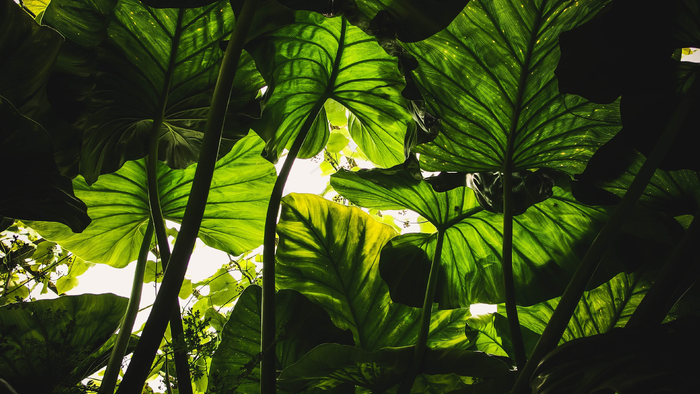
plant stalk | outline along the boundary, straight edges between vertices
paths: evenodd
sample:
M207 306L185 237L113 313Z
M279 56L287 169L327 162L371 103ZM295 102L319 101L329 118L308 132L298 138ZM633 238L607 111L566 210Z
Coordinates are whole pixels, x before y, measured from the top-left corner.
M270 198L266 215L264 231L263 266L263 281L261 323L261 352L263 356L261 363L261 394L274 394L276 390L276 337L275 296L276 289L275 280L275 247L277 219L283 191L291 169L302 145L318 114L327 99L324 94L316 103L309 113L286 157L284 163L276 180Z
M672 116L657 144L647 158L627 191L609 219L601 230L576 270L552 316L525 367L521 372L511 392L513 394L529 393L529 382L537 366L542 359L557 346L585 289L596 270L603 255L633 210L636 203L646 188L654 173L670 148L684 120L696 92L700 88L700 84L694 84L692 90L686 94Z
M217 84L214 90L200 154L190 195L179 235L159 292L130 365L119 388L118 394L137 393L141 391L165 330L172 305L178 294L186 272L190 256L197 238L205 208L216 162L226 113L238 65L247 33L250 28L257 4L256 0L245 0L240 16L237 21L232 37L227 46L219 73Z
M512 181L512 171L503 172L503 205L504 209L503 222L502 268L506 302L506 310L511 339L513 346L516 365L518 370L522 370L527 362L526 354L520 325L518 315L516 299L512 260L513 238L513 204Z
M409 394L417 376L421 371L427 349L427 341L429 334L433 302L437 285L437 280L439 273L439 269L441 262L441 255L443 246L445 230L441 228L438 233L436 246L430 270L423 306L419 333L417 338L414 352L411 363L401 384L398 391L399 394Z
M698 247L700 240L700 228L698 216L700 212L696 212L694 219L665 265L655 282L643 299L625 326L630 327L660 324L678 299L674 295L682 295L687 289L678 290L684 285L689 284L685 280L694 269L698 254ZM689 283L693 285L694 280Z
M99 394L113 394L119 374L124 356L133 330L133 326L139 310L146 264L154 229L153 221L151 219L147 226L146 232L140 248L133 279L131 294L126 311L121 324L117 339L111 353L103 379L99 390Z

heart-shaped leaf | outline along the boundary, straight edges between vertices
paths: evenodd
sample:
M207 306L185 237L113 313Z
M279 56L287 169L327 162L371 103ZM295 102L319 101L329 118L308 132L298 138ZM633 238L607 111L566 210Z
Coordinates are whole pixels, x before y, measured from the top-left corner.
M76 194L86 202L93 222L82 234L74 234L65 226L42 222L27 223L45 238L53 240L88 261L123 267L136 259L149 217L149 209L145 160L126 163L117 173L103 176L90 187L80 176L73 181ZM259 156L263 143L252 131L249 136L239 141L231 151L217 163L199 236L208 245L234 255L239 255L261 244L263 236L262 229L267 204L276 175L274 167ZM196 165L183 170L173 170L159 162L157 173L158 183L163 214L166 219L178 222L182 220L189 196Z
M412 74L432 114L440 119L439 136L432 142L414 147L420 153L421 167L427 171L502 172L548 167L570 173L579 172L596 149L619 131L619 112L616 105L598 105L578 97L560 95L554 73L559 57L557 39L560 33L581 24L607 2L598 0L572 2L565 0L538 2L473 0L447 28L424 41L403 45L418 61L419 66Z
M48 393L58 389L67 389L79 383L85 377L86 367L91 372L96 371L84 365L85 358L99 358L104 351L101 347L107 342L118 327L129 300L112 294L104 294L98 295L86 294L78 296L65 296L55 299L8 305L0 308L0 347L4 355L0 360L0 376L15 387L23 387L27 392L38 393Z
M252 127L268 142L264 152L269 161L276 162L284 149L290 146L303 127L312 127L299 154L301 158L313 157L325 147L329 132L327 121L316 116L320 113L325 118L324 104L329 98L338 102L354 114L363 127L351 132L353 138L370 160L381 166L391 166L404 161L403 142L408 125L412 121L400 92L404 85L404 80L398 70L396 59L388 56L375 40L347 22L344 18L325 18L319 14L298 11L296 23L277 28L249 43L247 47L268 84L268 98L262 119Z
M159 159L164 161L172 168L182 169L197 161L212 94L223 54L218 43L229 36L233 28L235 18L227 1L220 1L200 8L184 9L154 9L134 0L121 1L112 8L105 7L98 10L106 15L96 19L89 32L83 32L81 25L73 27L68 24L84 17L90 6L85 4L75 5L76 0L56 0L47 9L45 19L70 39L86 47L97 46L97 78L96 87L88 98L89 110L84 119L84 136L80 172L91 185L102 174L117 171L126 161L139 159L146 156L154 125L159 124ZM259 88L264 84L250 57L244 54L238 70L219 156L225 155L236 141L247 134L248 128L240 125L236 115L255 98Z
M279 242L277 253L277 282L280 287L297 290L314 302L324 307L338 327L352 330L356 347L371 351L385 347L393 347L413 345L417 336L421 309L393 303L386 285L380 278L378 269L379 253L382 247L395 233L389 226L381 224L357 208L343 206L312 195L291 194L283 199L281 218L278 228ZM449 347L463 348L469 344L463 330L468 309L457 309L453 311L434 311L432 315L428 345L432 347Z
M260 327L262 291L259 286L248 286L240 297L222 333L222 340L212 360L207 392L212 394L219 393L243 393L260 392L260 375L259 364L262 358L260 347ZM277 369L283 369L291 365L316 346L323 343L334 342L345 344L353 343L350 332L341 330L333 325L327 313L319 306L311 302L298 292L290 290L281 290L276 295L276 319L278 330L276 334Z
M473 191L465 186L442 193L435 192L428 182L417 179L415 164L409 164L386 170L339 171L331 177L331 185L342 195L354 203L366 207L381 209L411 209L429 221L440 231L446 232L435 300L442 308L467 307L474 303L499 303L505 301L501 269L502 237L502 216L482 209ZM513 266L517 300L520 305L531 305L560 295L590 244L609 215L611 208L591 207L580 204L564 189L555 187L552 197L529 208L524 214L514 217ZM422 305L422 295L427 281L426 273L434 251L437 234L406 234L392 239L382 250L381 274L392 290L392 300L415 306ZM637 248L647 247L639 258L658 256L649 245L660 240L669 247L672 239L663 226L635 234L649 217L640 216L618 243L630 241ZM625 268L609 254L609 262L602 265L593 284L603 283Z

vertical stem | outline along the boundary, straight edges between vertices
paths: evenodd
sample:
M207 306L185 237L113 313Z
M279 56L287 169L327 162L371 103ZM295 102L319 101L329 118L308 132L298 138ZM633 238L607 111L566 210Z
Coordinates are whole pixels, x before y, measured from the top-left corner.
M519 371L525 366L527 359L518 316L512 263L513 229L513 214L512 171L509 171L502 174L503 178L503 205L504 209L503 222L503 238L502 259L503 281L505 290L507 318L514 351L516 365Z
M277 219L283 191L293 164L303 143L317 116L327 99L325 95L319 99L311 110L305 122L302 126L290 149L276 181L269 201L264 230L262 311L261 316L261 352L263 356L261 363L261 393L268 394L276 392L276 341L275 294L276 290L275 279L275 246Z
M113 394L126 350L133 330L133 326L138 313L141 297L146 264L152 238L154 230L153 221L149 221L140 249L133 280L131 293L127 308L114 346L99 390L99 394Z
M695 83L690 92L686 93L681 102L676 109L658 142L647 158L619 204L596 238L576 270L542 335L525 367L521 372L511 393L516 394L529 392L529 382L539 362L556 347L571 318L576 307L587 285L594 274L603 255L626 220L632 212L634 206L646 188L654 173L670 148L692 102L700 88L700 83Z
M179 235L159 292L130 365L119 388L118 393L123 394L137 393L141 391L167 325L173 302L176 298L185 275L190 256L197 238L205 208L216 162L226 113L238 65L248 31L251 25L257 3L255 0L245 0L240 16L237 21L232 37L227 46L212 99L201 150L190 195Z
M441 259L445 230L441 228L438 231L436 247L431 265L423 306L419 333L417 339L414 352L411 363L401 384L398 391L399 394L409 394L416 377L420 372L424 359L427 348L427 341L429 333L433 302L435 295L437 281Z

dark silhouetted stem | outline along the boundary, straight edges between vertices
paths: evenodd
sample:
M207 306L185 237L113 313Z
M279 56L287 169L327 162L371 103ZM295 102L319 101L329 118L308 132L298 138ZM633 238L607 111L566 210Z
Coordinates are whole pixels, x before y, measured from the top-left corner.
M119 388L118 394L128 394L141 392L172 311L172 306L176 299L185 276L189 259L198 235L207 200L217 158L226 113L238 65L247 33L251 25L257 1L246 0L225 53L212 99L199 158L191 191L179 235L159 292L130 365Z
M513 212L512 171L502 173L503 179L503 205L504 209L503 222L502 268L503 274L503 279L506 301L506 310L511 339L513 346L516 365L519 371L525 366L527 359L518 316L514 281L513 276L513 263L512 259L513 239Z
M146 264L154 230L153 222L149 221L140 249L136 265L129 302L117 336L117 339L111 353L106 370L99 389L99 394L113 394L119 374L124 356L133 330L133 326L139 310Z
M276 329L275 306L275 247L277 219L283 191L293 164L303 143L319 112L327 99L324 94L314 105L288 153L273 188L268 206L264 230L263 269L263 285L261 323L261 351L263 355L261 362L261 393L268 394L276 392L276 344L275 339Z
M437 241L429 275L427 288L425 293L419 332L410 366L398 390L398 394L409 394L417 376L421 371L427 347L427 341L429 334L433 302L437 285L437 279L438 277L445 231L443 228L438 231Z

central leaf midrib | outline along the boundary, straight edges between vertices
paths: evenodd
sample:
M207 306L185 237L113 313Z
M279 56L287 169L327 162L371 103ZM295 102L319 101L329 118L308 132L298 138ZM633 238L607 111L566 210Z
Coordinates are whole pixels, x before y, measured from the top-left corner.
M177 19L175 32L171 44L170 57L168 63L161 92L161 98L158 107L159 112L156 116L160 117L162 121L165 116L165 110L167 105L170 88L174 73L179 44L184 28L182 25L184 17L185 9L181 8L178 12L178 19ZM158 132L158 130L153 130L154 134Z
M504 162L502 168L502 173L511 173L515 170L513 161L515 140L516 140L519 120L522 108L524 96L528 80L528 76L533 53L541 20L541 12L537 9L534 22L530 32L530 37L525 54L525 58L521 67L521 72L517 88L517 93L511 118L511 122L508 131Z

